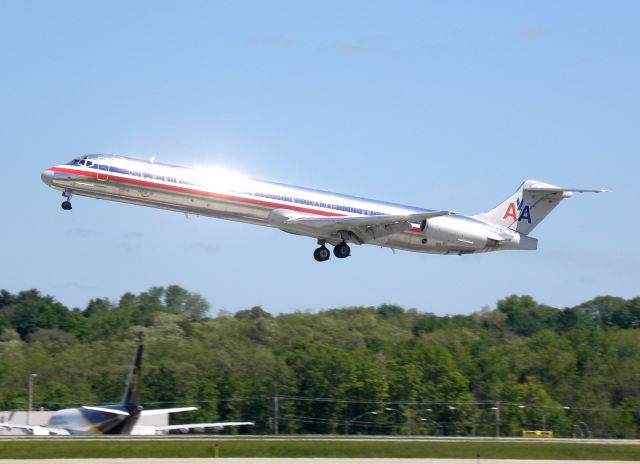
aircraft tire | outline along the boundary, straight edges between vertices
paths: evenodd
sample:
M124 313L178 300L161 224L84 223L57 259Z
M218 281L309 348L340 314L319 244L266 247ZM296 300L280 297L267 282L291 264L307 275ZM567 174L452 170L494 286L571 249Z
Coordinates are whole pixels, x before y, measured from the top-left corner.
M65 210L71 210L72 208L71 202L69 201L64 201L61 205L62 209Z
M321 246L314 251L314 259L319 262L327 261L330 257L330 253L328 249L324 246Z
M349 256L350 254L350 249L349 245L343 242L335 246L334 249L333 253L335 257L340 258L345 258Z

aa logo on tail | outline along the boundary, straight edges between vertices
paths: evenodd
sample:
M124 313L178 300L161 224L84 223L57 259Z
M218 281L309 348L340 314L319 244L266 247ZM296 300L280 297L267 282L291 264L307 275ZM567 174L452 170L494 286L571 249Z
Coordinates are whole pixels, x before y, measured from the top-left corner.
M511 218L515 221L521 222L524 218L531 225L531 219L530 210L528 205L524 205L524 202L519 198L517 198L516 203L512 202L509 204L505 213L503 219Z

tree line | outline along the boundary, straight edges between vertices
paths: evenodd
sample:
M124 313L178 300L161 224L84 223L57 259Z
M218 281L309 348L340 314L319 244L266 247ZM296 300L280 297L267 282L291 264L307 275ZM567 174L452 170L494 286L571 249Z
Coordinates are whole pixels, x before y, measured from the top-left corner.
M640 429L640 297L628 300L606 295L569 308L560 309L538 303L530 296L512 295L469 315L440 316L388 304L373 307L351 307L272 315L258 306L233 313L222 311L212 318L207 300L178 286L155 287L139 294L126 293L117 301L93 298L84 309L72 309L34 289L16 293L0 290L0 410L26 409L29 374L38 373L34 389L34 407L49 409L119 401L138 332L144 334L145 346L141 398L146 406L197 404L199 410L172 417L179 422L244 419L257 421L255 427L230 433L410 434L500 436L519 436L523 430L550 430L557 436L638 438Z

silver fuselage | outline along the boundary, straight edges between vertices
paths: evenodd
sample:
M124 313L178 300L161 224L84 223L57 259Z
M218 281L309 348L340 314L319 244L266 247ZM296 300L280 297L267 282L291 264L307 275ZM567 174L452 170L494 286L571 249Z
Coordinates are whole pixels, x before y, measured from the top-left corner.
M189 168L111 155L86 155L69 163L51 167L42 174L43 181L48 185L65 193L133 204L278 228L291 233L309 236L335 245L345 239L340 234L330 233L305 225L285 225L273 211L283 211L312 216L327 217L395 215L428 212L432 210L253 179L220 169ZM501 228L468 216L455 214L429 219L425 228L414 222L409 228L365 242L395 249L437 254L462 254L512 249L535 249L537 240L510 230ZM507 236L508 240L492 240L496 235Z

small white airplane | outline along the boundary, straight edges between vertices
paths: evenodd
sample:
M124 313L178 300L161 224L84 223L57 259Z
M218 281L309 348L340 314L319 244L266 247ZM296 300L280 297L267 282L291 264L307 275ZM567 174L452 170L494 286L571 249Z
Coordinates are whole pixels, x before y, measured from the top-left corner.
M160 435L172 430L178 430L186 433L190 430L202 431L207 428L221 429L232 426L254 425L254 422L220 422L156 426L141 426L135 425L140 417L196 410L196 407L188 407L146 410L138 402L143 346L140 342L135 351L131 367L128 374L125 390L122 402L111 405L89 406L59 410L50 417L47 426L14 424L9 422L0 422L0 428L24 430L33 435Z
M343 259L351 254L349 243L374 245L417 252L458 255L505 250L537 250L537 239L528 235L561 201L576 192L606 192L602 189L563 188L533 180L527 180L511 195L492 210L477 215L467 216L448 210L437 211L253 179L222 169L196 169L156 163L155 157L147 161L112 155L85 155L45 170L41 177L46 184L61 191L65 200L62 204L63 210L70 210L72 194L134 204L279 228L286 232L316 238L319 246L313 253L316 261L327 261L331 254L325 244L333 245L333 256Z

